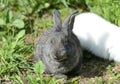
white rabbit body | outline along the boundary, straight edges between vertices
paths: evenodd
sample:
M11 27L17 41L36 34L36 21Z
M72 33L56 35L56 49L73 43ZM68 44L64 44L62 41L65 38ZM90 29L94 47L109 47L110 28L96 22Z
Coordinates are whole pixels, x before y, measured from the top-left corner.
M93 13L84 13L77 15L75 18L73 30L74 33L78 38L81 44L82 48L91 52L97 56L102 58L112 60L116 62L120 62L120 31L119 27L111 23L99 16Z

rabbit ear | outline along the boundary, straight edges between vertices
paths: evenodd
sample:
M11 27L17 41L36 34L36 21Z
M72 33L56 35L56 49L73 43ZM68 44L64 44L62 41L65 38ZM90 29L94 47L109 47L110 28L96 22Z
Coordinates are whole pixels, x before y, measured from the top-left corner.
M78 11L74 11L71 15L67 17L62 26L64 27L62 28L69 28L66 30L70 32L71 30L72 32L74 21L75 17L78 13Z
M60 31L62 27L62 22L60 12L57 10L56 9L53 15L54 23L54 27L56 31Z

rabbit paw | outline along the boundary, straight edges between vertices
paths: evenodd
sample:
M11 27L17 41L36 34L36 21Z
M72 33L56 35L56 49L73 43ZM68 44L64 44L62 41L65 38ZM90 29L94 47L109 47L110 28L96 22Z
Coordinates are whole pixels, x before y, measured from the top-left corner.
M57 74L54 76L58 79L64 78L66 81L68 77L66 76L68 75L61 74Z

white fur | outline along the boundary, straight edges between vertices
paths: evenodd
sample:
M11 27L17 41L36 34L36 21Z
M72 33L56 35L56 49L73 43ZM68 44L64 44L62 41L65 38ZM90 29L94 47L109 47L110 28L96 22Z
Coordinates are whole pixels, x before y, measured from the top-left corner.
M83 13L78 15L77 15L75 19L73 30L74 34L77 36L81 43L81 46L85 49L91 52L97 56L98 56L105 59L114 60L116 62L120 62L120 31L119 27L111 23L99 16L93 13Z

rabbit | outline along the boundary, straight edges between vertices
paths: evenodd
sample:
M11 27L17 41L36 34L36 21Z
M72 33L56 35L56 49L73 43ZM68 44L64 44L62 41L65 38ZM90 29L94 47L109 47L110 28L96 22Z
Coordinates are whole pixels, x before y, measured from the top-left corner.
M78 38L81 44L81 48L82 46L83 50L86 50L99 57L107 60L116 62L120 62L120 37L119 39L120 35L120 28L114 24L111 23L106 20L100 16L94 13L88 12L83 12L85 13L78 14L75 18L74 24L73 27L73 32Z
M37 44L35 54L35 60L38 61L42 61L44 63L45 67L45 73L47 74L51 74L55 76L57 79L62 78L66 79L68 78L68 74L76 74L81 72L82 55L82 51L80 43L78 39L73 33L72 31L73 27L74 20L75 16L78 12L78 11L73 12L71 15L66 18L63 24L62 23L60 12L57 10L55 10L53 16L54 22L54 26L49 30L43 33L40 38Z

